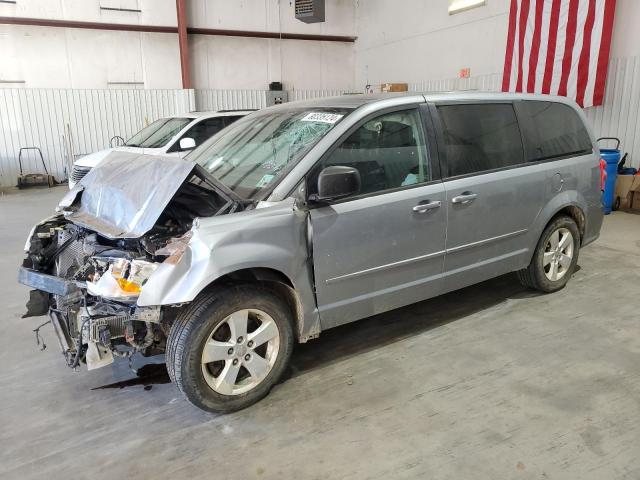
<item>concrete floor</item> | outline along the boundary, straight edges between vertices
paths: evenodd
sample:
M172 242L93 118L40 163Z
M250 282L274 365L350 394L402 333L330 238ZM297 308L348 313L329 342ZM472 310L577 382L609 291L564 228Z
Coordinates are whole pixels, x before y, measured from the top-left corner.
M640 479L640 273L640 216L620 212L607 217L601 240L581 252L579 270L565 290L548 296L522 289L512 275L324 333L321 338L296 349L290 374L264 401L244 411L222 417L201 412L182 399L161 368L145 367L145 377L137 378L124 363L92 372L67 370L50 327L42 329L48 348L39 353L31 331L45 318L20 319L28 291L14 281L22 247L31 224L48 215L65 188L5 194L0 199L0 273L0 297L6 310L0 323L0 478L106 478L322 479L405 478L454 479Z

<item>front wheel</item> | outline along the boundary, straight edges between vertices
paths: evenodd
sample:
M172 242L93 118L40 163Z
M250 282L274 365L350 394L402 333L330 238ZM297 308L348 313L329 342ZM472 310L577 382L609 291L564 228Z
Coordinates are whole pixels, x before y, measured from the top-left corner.
M286 302L268 288L253 285L217 289L202 295L180 313L172 326L167 343L166 361L170 377L191 403L205 410L215 412L230 412L244 408L262 399L279 379L287 367L293 347L292 315Z
M562 215L555 218L545 229L538 243L530 264L527 268L519 271L518 276L521 283L526 286L545 292L554 292L564 287L574 272L577 264L580 244L580 236L578 228L574 220L567 216Z

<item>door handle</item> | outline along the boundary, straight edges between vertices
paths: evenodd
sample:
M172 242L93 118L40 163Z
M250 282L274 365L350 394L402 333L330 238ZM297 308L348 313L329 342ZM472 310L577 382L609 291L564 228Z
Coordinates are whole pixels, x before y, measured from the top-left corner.
M422 203L417 205L412 208L413 212L421 213L436 209L440 207L441 205L441 201L432 201L434 202Z
M468 192L464 192L463 194L453 197L451 201L454 204L466 204L470 203L476 199L478 195L475 193Z

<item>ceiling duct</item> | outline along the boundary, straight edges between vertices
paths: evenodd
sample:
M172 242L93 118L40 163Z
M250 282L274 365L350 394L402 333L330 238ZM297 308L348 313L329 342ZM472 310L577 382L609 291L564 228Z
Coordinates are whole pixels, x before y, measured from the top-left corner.
M306 23L317 23L325 21L325 0L295 0L295 18Z

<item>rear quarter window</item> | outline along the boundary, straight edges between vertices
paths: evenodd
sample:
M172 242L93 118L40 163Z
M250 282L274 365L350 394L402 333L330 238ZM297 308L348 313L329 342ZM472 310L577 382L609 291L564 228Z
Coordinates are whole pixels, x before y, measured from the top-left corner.
M530 100L519 101L520 117L525 126L527 161L539 161L568 156L590 153L593 147L588 133L581 119L573 108L562 103Z

